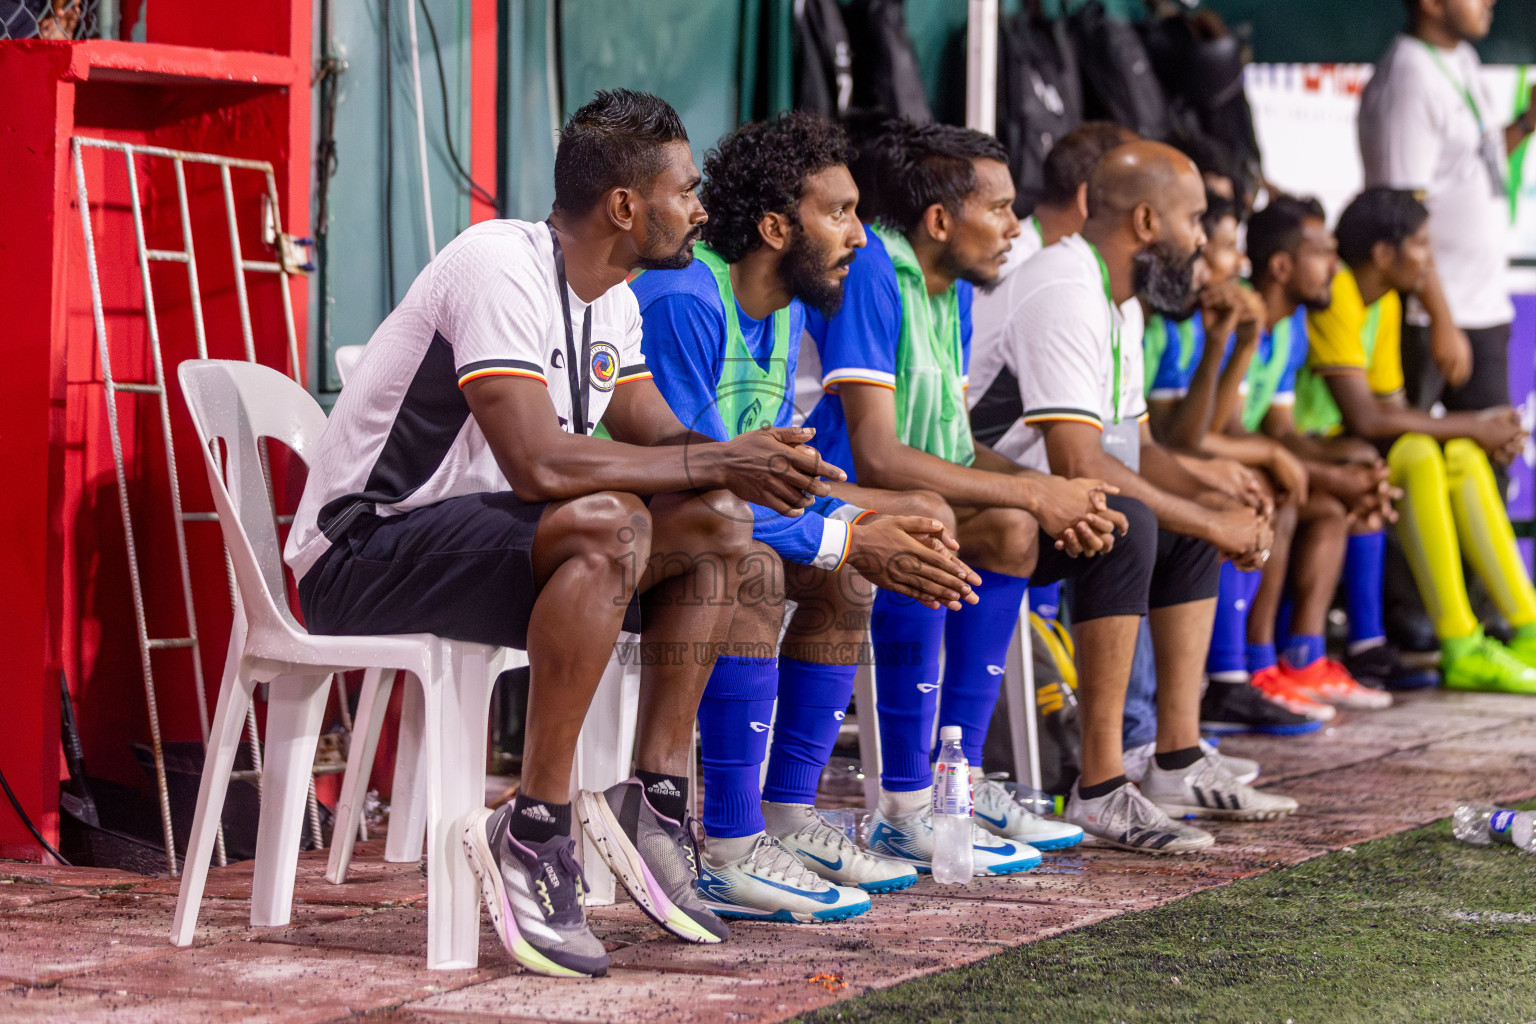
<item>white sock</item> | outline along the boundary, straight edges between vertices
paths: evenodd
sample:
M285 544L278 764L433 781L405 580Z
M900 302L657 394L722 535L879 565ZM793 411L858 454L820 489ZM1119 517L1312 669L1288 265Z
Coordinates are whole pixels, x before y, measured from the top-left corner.
M739 860L749 854L763 833L761 832L750 836L740 837L711 837L706 835L703 844L705 857L713 864L722 865Z
M928 808L932 802L931 788L898 792L888 791L882 788L879 797L879 810L886 815L900 816L919 812Z

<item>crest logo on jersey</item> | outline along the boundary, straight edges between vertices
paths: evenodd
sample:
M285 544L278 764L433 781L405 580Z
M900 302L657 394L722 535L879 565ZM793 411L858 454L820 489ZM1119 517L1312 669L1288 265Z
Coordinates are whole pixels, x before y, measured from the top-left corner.
M593 342L590 368L592 388L605 392L611 391L615 384L619 368L619 354L614 346L605 342Z

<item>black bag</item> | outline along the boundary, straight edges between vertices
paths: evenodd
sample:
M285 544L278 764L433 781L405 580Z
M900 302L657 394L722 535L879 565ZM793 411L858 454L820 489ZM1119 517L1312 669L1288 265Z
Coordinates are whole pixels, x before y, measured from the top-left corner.
M1043 184L1043 162L1056 141L1083 121L1083 97L1076 56L1065 24L1032 17L1028 10L1005 19L1000 29L997 101L997 136L1009 153L1009 164L1017 191L1015 210L1022 217L1035 207Z
M1130 23L1109 18L1099 0L1090 1L1069 17L1069 23L1083 75L1085 118L1114 121L1149 139L1164 141L1169 137L1168 105L1163 90L1138 32Z
M853 87L852 45L837 0L797 0L794 15L795 79L794 109L815 112L834 119L846 114L852 99Z
M853 0L844 10L844 18L853 50L853 106L909 119L919 124L933 121L916 56L906 29L901 0Z
M1141 33L1155 71L1170 99L1171 141L1190 152L1203 165L1233 178L1242 187L1252 190L1261 178L1261 159L1250 108L1243 87L1243 73L1247 60L1246 41L1207 11L1191 15L1177 14L1143 24Z

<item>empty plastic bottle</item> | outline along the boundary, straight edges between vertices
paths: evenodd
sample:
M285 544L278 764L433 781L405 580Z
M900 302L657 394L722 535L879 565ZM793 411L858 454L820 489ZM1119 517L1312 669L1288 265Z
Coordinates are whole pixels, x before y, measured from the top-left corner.
M933 819L934 846L932 869L934 880L942 884L966 884L974 874L973 827L973 801L970 768L961 746L961 729L955 725L940 729L941 750L936 768L933 792Z
M1495 842L1512 845L1526 852L1536 852L1536 812L1510 810L1483 803L1469 803L1458 807L1453 816L1453 832L1456 838L1473 845L1490 845Z

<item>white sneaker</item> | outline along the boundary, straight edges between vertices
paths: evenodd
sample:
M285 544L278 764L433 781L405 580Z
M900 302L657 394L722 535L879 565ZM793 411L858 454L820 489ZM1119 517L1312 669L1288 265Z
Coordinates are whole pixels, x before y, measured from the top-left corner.
M774 836L810 870L836 885L856 887L870 893L884 893L905 889L916 883L919 874L908 864L876 856L860 848L840 829L828 822L810 805L765 801L761 805L768 833Z
M871 853L908 864L921 873L931 873L934 844L931 809L906 814L888 815L878 809L871 818L867 846ZM1042 857L1031 845L1010 839L996 837L979 826L973 825L974 876L1003 875L1024 871L1040 865Z
M1065 819L1081 826L1086 832L1105 844L1133 851L1160 854L1182 854L1207 848L1214 844L1214 837L1200 829L1171 820L1158 806L1142 794L1135 783L1128 782L1107 795L1091 799L1083 799L1075 783L1064 814Z
M1084 834L1080 827L1060 821L1043 818L1027 808L998 780L984 778L974 783L973 792L975 823L994 835L1026 843L1038 850L1051 850L1069 847L1081 842Z
M1299 804L1292 798L1257 790L1237 780L1216 757L1206 756L1187 768L1175 771L1161 770L1154 760L1148 769L1142 788L1144 795L1169 815L1181 817L1203 817L1245 821L1277 819L1294 812Z
M1199 742L1200 747L1207 756L1216 756L1238 781L1248 785L1254 782L1260 773L1260 764L1254 760L1221 753L1216 746L1202 738ZM1125 775L1131 781L1140 783L1144 778L1155 752L1155 742L1124 750L1122 757Z
M799 857L771 837L763 833L745 856L720 864L711 859L707 838L697 883L699 895L706 907L722 918L762 920L805 923L836 920L863 914L871 908L868 895L858 889L830 884L804 866Z

